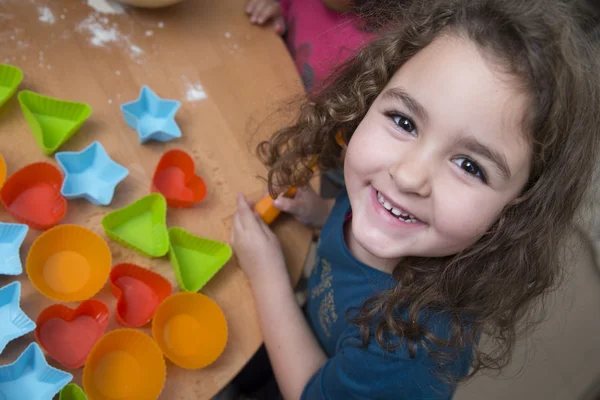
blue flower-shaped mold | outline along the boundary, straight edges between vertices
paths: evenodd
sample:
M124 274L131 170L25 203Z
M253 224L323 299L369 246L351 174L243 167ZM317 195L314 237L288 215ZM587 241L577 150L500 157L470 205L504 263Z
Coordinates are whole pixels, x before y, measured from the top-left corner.
M0 222L0 275L18 275L22 273L22 265L20 255L20 248L28 232L28 226L23 224L16 224Z
M72 375L68 373L50 366L47 362L38 344L34 342L29 345L18 358L15 362L0 367L0 399L21 400L46 400L51 399L65 386L72 380Z
M147 86L143 86L139 98L132 102L126 103L121 105L121 109L126 123L133 129L137 131L140 143L144 143L150 140L165 142L181 137L181 131L174 118L181 104L179 101L161 99Z
M84 198L93 204L105 206L110 204L113 198L115 188L129 173L128 169L113 161L99 142L95 142L80 152L61 152L56 154L56 160L64 172L65 178L61 189L61 193L66 199Z
M21 286L19 282L14 282L0 288L0 354L4 350L5 346L12 340L22 336L34 330L37 325L20 309L20 300ZM6 397L11 399L11 397Z

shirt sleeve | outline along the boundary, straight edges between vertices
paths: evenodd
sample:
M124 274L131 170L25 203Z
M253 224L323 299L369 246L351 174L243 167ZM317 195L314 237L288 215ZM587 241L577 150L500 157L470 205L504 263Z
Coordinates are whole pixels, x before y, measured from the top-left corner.
M283 17L286 22L288 24L289 12L292 0L278 0L281 7Z
M427 357L409 358L407 346L401 346L394 352L389 352L379 346L373 338L367 347L360 347L360 342L357 338L345 339L338 347L335 356L329 359L325 364L309 381L302 394L301 400L341 400L354 399L358 400L387 399L433 400L450 399L453 393L452 389L432 375L431 370L434 366L433 362Z

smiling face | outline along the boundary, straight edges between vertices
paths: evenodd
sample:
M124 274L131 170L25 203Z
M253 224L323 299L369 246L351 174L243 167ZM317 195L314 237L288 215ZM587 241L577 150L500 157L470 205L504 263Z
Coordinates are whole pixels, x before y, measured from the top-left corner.
M474 42L456 35L442 35L403 65L395 74L370 108L349 142L344 163L345 180L354 216L347 232L347 242L352 253L360 260L376 268L390 270L405 256L438 257L455 254L474 244L499 217L504 207L518 196L528 179L531 159L531 148L522 127L528 97L519 87L515 78L501 72L488 57L484 57Z

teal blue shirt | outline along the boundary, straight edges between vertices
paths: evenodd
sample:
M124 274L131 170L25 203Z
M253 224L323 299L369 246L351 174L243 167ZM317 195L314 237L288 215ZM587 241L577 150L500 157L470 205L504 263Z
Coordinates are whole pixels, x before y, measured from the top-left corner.
M344 237L344 223L351 210L347 194L345 190L339 197L321 233L317 254L317 262L309 279L307 311L309 321L316 336L329 358L323 367L310 379L302 395L303 400L393 399L398 400L451 399L454 388L442 382L431 373L435 365L424 348L418 345L415 359L410 357L406 342L393 352L389 352L379 346L373 336L368 347L363 347L358 328L347 321L346 311L353 307L359 307L364 301L380 291L393 287L395 283L392 276L360 262L349 252ZM437 313L428 320L427 327L440 337L449 337L450 318L442 313ZM450 367L455 376L467 375L471 359L470 349L465 349Z

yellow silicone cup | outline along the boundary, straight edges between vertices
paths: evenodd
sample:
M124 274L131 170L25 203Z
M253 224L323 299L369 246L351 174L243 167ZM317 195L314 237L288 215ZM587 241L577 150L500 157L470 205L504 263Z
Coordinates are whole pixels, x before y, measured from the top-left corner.
M159 305L155 313L152 325L152 333L153 337L167 358L180 367L188 369L197 369L205 367L211 364L221 355L225 348L227 340L228 330L226 319L220 307L211 298L199 293L182 292L170 296Z
M92 348L85 365L82 378L84 390L90 400L154 400L158 398L164 386L166 378L166 365L161 351L151 337L139 331L132 329L118 329L110 332L101 338Z
M95 295L106 283L111 267L111 254L107 243L99 236L90 230L80 226L67 224L53 227L39 236L32 245L26 260L26 272L33 285L45 296L53 300L66 302L87 300Z
M0 153L0 188L2 187L6 179L7 171L7 167L4 159L2 155Z

